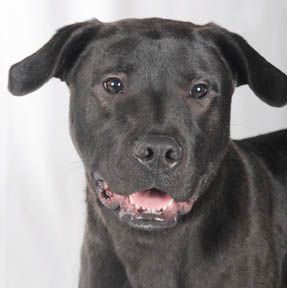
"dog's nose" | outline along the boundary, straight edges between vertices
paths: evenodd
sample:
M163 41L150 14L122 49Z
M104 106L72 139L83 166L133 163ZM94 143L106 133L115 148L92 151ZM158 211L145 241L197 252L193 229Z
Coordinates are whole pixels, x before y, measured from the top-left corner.
M151 135L153 136L148 136L139 141L135 144L134 151L134 155L137 160L151 170L157 171L163 170L170 169L176 166L180 162L181 158L181 152L182 150L178 142L173 138L168 136L158 135Z

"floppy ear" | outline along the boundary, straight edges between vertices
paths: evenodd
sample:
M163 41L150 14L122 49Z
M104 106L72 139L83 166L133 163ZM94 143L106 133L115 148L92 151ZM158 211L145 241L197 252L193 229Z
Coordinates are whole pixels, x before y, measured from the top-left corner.
M41 48L38 51L12 66L9 71L9 79L8 88L11 93L18 96L24 95L34 91L39 88L51 78L56 77L62 80L66 79L67 72L71 69L77 58L89 42L95 35L100 22L95 20L85 22L77 23L63 27Z
M253 91L258 97L269 105L279 107L284 106L287 102L287 76L274 66L267 61L257 52L240 36L238 34L232 33L212 23L210 26L213 35L213 39L219 47L221 51L228 63L237 81L237 86L248 84Z

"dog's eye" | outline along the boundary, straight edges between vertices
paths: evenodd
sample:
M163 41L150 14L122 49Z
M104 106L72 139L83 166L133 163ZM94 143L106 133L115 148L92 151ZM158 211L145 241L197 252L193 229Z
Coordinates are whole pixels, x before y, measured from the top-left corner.
M122 93L123 91L123 85L122 81L118 78L112 77L113 78L109 78L104 81L103 84L104 89L111 94L115 94Z
M197 83L193 85L189 93L190 96L196 98L200 98L206 95L208 91L208 85L204 83Z

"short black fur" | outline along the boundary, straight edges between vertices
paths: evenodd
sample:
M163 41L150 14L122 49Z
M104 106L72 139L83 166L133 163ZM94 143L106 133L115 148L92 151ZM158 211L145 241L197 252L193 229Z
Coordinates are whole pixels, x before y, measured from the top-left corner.
M211 23L202 26L184 22L153 18L149 19L129 19L111 23L102 23L96 20L75 24L62 28L40 50L11 67L9 75L9 90L16 95L24 95L37 89L54 76L66 81L70 89L70 130L72 139L85 167L87 182L87 219L83 246L80 279L80 288L128 287L132 288L243 287L287 287L287 130L272 133L238 141L231 140L229 134L231 97L236 86L247 84L261 100L272 106L284 106L287 101L287 77L255 51L242 37ZM136 228L122 221L118 210L112 210L105 207L99 199L96 177L106 181L110 189L121 195L129 195L136 191L155 189L166 192L176 201L196 200L190 212L178 218L176 225L161 230ZM163 148L167 145L172 145L181 153L175 166L169 169L159 156L157 165L142 165L135 156L135 148L148 143ZM110 77L118 77L125 87L122 93L111 95L104 89L103 82ZM193 84L198 82L208 84L208 93L200 99L192 98L189 92Z

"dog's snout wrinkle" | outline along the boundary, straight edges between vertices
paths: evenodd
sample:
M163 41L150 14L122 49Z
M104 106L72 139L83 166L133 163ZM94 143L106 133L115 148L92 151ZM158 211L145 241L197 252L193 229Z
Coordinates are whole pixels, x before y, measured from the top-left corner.
M156 173L160 171L172 169L180 163L181 159L181 155L182 149L178 142L172 137L167 136L163 135L152 135L148 136L137 142L134 148L134 156L141 164L145 166L150 170Z

